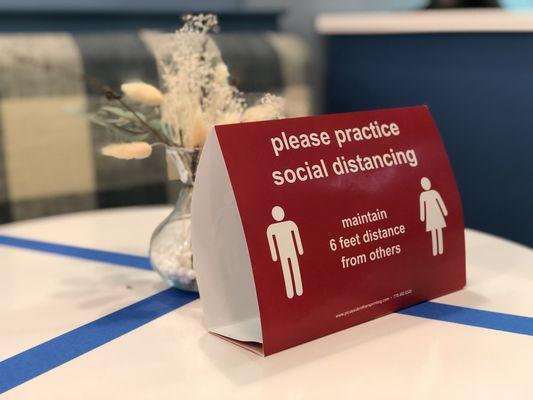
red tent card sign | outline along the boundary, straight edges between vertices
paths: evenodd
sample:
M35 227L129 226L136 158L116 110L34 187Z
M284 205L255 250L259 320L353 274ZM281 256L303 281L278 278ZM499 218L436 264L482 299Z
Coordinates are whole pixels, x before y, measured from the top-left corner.
M206 325L211 332L264 355L268 355L459 289L465 285L464 229L461 202L452 171L438 131L427 107L414 107L217 126L207 139L197 173L192 210L192 241L195 266Z

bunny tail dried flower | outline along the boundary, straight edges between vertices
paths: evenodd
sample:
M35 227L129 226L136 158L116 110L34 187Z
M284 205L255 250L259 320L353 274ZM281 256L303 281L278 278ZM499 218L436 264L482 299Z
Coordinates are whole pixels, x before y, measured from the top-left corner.
M130 99L149 106L161 106L163 99L163 95L159 89L149 84L142 82L129 82L121 85L121 89L126 96Z
M136 159L143 159L147 158L151 155L152 151L152 146L145 142L132 142L130 143L125 143L111 144L106 146L101 149L101 153L106 156L110 156L119 159L127 160Z

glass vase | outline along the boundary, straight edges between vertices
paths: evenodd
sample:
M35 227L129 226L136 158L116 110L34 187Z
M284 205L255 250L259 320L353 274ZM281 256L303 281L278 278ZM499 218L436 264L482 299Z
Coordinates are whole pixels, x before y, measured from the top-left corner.
M190 291L198 291L193 266L191 239L191 206L195 165L194 154L177 149L169 148L167 152L167 161L171 168L175 168L181 183L179 194L173 210L158 226L153 233L150 244L150 259L152 266L170 285L179 289Z

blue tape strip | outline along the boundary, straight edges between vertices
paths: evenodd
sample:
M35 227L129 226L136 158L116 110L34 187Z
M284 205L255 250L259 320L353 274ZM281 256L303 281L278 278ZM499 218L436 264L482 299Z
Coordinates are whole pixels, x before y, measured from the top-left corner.
M198 294L172 289L168 289L59 336L0 362L0 394L88 352L125 334L198 298Z
M73 257L94 261L119 265L123 266L151 270L150 258L120 253L93 249L67 245L34 240L25 239L11 236L0 235L0 244L15 247Z
M397 312L401 314L431 319L455 323L472 326L508 332L533 336L533 317L521 316L463 307L433 302L425 302L399 311Z

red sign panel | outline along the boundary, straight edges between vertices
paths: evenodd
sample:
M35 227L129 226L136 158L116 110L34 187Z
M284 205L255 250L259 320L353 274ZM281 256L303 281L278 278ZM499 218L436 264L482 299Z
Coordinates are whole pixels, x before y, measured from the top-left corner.
M248 250L259 307L264 354L270 354L378 317L402 308L458 290L465 285L465 258L463 217L461 203L451 167L436 126L427 107L414 107L220 126L216 126L216 134L234 194Z

